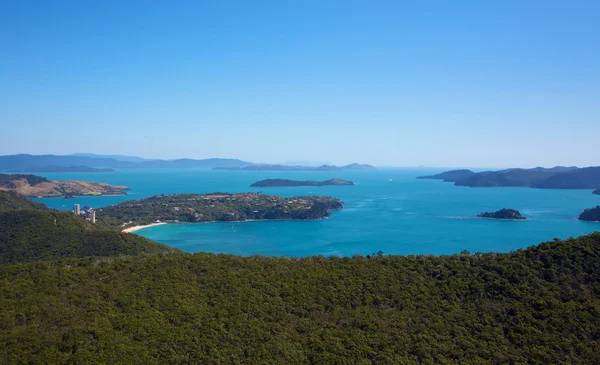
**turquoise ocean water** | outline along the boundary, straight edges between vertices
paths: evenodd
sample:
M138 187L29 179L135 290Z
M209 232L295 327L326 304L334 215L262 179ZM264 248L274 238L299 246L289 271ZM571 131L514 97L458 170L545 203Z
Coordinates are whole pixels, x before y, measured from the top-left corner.
M371 254L380 251L386 254L451 254L466 250L473 252L505 252L534 245L546 240L573 237L600 230L600 223L579 222L575 219L582 210L600 204L600 196L591 194L591 190L543 190L523 188L480 188L456 187L449 183L431 180L415 180L416 176L439 172L444 170L416 169L382 169L374 171L314 172L273 172L215 171L204 169L125 169L112 173L46 173L41 175L57 180L80 179L128 186L132 189L127 196L34 199L56 209L70 209L75 202L97 208L124 201L158 194L261 191L268 194L284 196L305 195L331 195L345 201L345 209L333 213L331 218L317 221L287 221L192 224L171 224L140 230L137 234L188 252L206 252L251 255L287 256L330 255L346 256ZM356 186L325 187L249 188L250 183L267 178L279 178L325 180L333 177L356 181ZM531 220L525 221L500 221L473 218L477 213L497 210L503 207L517 209Z

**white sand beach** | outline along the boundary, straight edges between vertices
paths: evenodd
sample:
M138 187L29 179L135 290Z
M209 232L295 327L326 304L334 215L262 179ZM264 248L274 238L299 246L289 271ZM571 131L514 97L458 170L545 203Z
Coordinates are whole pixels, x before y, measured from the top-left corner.
M122 232L127 233L131 233L136 231L142 229L150 227L162 225L167 223L163 222L159 222L161 223L154 223L146 225L140 225L127 228L123 229Z

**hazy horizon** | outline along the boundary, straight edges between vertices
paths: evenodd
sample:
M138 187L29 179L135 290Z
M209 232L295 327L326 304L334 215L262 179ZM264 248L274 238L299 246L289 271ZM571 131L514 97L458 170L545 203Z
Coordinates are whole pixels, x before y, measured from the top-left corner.
M504 168L508 167L599 166L597 139L600 134L600 90L599 3L594 1L560 1L528 2L508 1L493 4L471 1L421 3L316 1L296 2L181 2L176 5L158 2L6 2L0 5L0 45L5 52L0 61L0 123L0 156L20 153L65 155L75 153L116 154L165 159L188 158L237 158L254 162L279 163L290 160L327 161L339 165L357 162L380 166Z

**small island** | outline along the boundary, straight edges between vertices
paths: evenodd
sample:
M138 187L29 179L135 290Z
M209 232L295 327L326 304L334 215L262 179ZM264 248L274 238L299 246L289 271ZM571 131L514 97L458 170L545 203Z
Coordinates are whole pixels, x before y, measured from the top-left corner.
M53 181L37 175L11 174L0 174L0 190L9 191L13 191L21 195L29 197L63 197L70 198L76 196L92 196L115 195L126 195L126 192L129 188L125 186L115 186L100 182L78 181Z
M595 222L600 222L600 206L595 206L597 207L593 208L586 209L580 214L578 219L582 221Z
M251 187L288 187L311 186L347 186L354 185L354 182L340 179L332 179L320 182L311 180L305 181L301 181L285 179L265 179L252 184Z
M96 211L97 224L106 227L122 229L159 223L234 222L257 220L313 220L326 218L330 216L329 211L342 209L344 204L341 200L326 196L303 196L287 198L255 193L240 193L236 194L222 193L202 194L184 194L162 195L121 203L100 209Z
M600 195L600 188L595 190L591 193L593 194Z
M495 212L485 212L477 215L476 217L481 218L495 219L508 220L525 220L526 218L521 215L517 210L509 209L505 208Z

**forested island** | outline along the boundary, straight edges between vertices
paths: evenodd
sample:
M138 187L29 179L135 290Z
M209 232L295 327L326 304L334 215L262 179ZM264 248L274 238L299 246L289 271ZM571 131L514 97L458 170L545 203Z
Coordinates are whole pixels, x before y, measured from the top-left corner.
M499 219L506 220L525 220L526 218L521 215L519 211L516 210L504 208L500 210L495 212L485 212L477 215L476 217L481 218Z
M52 165L48 166L26 167L11 170L11 172L114 172L115 170L111 168L97 168L85 166L65 166Z
M597 189L593 191L593 194L600 195L600 189Z
M252 184L251 187L286 187L309 186L347 186L354 185L354 182L340 179L332 179L324 181L314 181L310 180L306 181L301 181L285 179L265 179Z
M32 197L59 197L88 196L115 195L126 195L126 192L129 188L125 186L115 186L100 182L99 183L86 181L52 181L40 176L20 174L0 174L0 190L9 191L13 191L21 195Z
M457 186L480 187L525 187L545 189L597 189L600 184L600 167L589 167L585 168L557 166L553 168L545 168L539 167L531 169L524 169L516 168L497 171L488 171L477 173L467 170L454 170L435 175L417 177L420 179L439 179L448 182L453 182Z
M448 256L421 255L287 258L183 253L138 236L98 228L71 214L42 208L13 193L0 192L0 309L0 364L106 363L317 364L348 362L386 364L600 364L600 275L600 233L573 239L552 241L507 253L465 253Z
M586 209L580 214L578 219L584 221L600 222L600 206L595 206L597 207L593 208Z
M296 220L309 220L329 217L329 211L342 209L344 204L341 200L325 196L305 196L286 198L255 193L241 193L235 194L219 193L201 195L197 194L180 194L155 196L139 200L129 201L97 210L97 225L107 227L123 227L127 225L146 225L157 221L164 222L206 222L291 219Z

